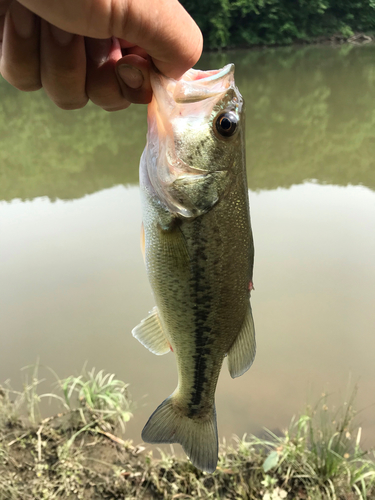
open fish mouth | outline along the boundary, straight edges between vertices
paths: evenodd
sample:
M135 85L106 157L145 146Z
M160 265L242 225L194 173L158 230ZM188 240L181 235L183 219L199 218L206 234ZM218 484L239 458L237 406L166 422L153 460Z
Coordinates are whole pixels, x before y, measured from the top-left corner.
M170 79L156 71L151 73L151 82L153 90L153 98L148 108L148 130L147 167L149 183L161 202L165 205L168 210L182 217L192 217L202 213L195 202L193 208L187 206L177 193L176 188L180 191L181 182L184 182L183 189L196 178L204 176L223 179L219 162L212 162L213 152L218 150L218 140L215 127L215 118L221 110L230 111L239 123L242 106L242 98L234 82L234 64L229 64L220 69L205 71L191 69L179 80ZM228 169L228 161L224 168ZM215 195L216 202L219 198Z
M234 84L234 64L227 64L224 68L217 70L204 71L191 69L185 74L181 80L177 81L173 95L176 103L189 103L198 102L218 94L221 94L233 84Z
M180 80L176 80L170 79L157 72L151 73L151 82L154 94L155 100L165 99L168 94L169 100L173 100L176 103L190 103L199 102L203 100L225 92L230 86L234 86L234 64L229 64L218 70L212 70L204 71L191 69L184 74Z
M171 134L174 123L179 118L187 117L191 120L198 118L202 120L207 120L216 102L231 89L238 92L234 80L234 64L228 64L221 69L204 71L191 69L184 74L180 80L168 78L156 71L151 73L151 81L153 92L153 98L148 107L149 140L156 132L160 138Z

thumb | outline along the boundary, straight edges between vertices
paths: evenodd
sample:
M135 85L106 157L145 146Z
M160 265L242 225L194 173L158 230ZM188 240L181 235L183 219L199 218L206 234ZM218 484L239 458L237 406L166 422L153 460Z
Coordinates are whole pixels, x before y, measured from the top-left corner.
M150 55L157 68L166 75L174 78L178 78L198 61L202 51L203 40L199 28L180 3L176 0L82 0L19 0L26 7L50 23L69 32L93 38L108 38L112 36L126 40L133 44L141 47Z

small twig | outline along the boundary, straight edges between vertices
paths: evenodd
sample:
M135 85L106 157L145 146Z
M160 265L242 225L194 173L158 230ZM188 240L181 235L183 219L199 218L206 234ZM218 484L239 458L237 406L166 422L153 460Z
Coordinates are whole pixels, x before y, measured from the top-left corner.
M43 428L43 423L39 428L37 432L38 440L37 448L38 456L38 462L41 462L42 458L42 449L41 451L42 445L41 432Z
M61 417L70 412L62 412L64 413L59 413L55 415L48 417L42 420L42 424L44 424L48 423L53 420Z
M108 432L103 431L99 429L96 429L96 432L104 435L113 441L121 445L126 446L127 446L127 443L123 440Z
M21 465L11 456L9 456L8 459L11 463L12 461L12 464L18 468L21 468Z
M12 441L7 444L9 447L16 443L17 442L21 440L25 437L30 434L30 431L29 431L25 433Z

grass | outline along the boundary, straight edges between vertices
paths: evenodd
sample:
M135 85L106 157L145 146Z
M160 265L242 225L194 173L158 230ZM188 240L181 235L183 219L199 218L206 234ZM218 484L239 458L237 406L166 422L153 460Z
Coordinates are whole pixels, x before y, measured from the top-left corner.
M281 437L267 430L270 439L257 440L259 445L270 450L262 468L266 474L271 470L284 476L284 484L292 484L294 480L300 481L306 490L317 486L326 498L341 498L348 491L355 492L359 498L364 499L368 498L369 492L375 493L375 470L374 453L370 454L363 451L360 446L361 434L361 428L354 425L356 413L353 405L356 393L355 389L348 401L338 408L328 408L328 398L325 394L314 408L309 408L297 418L293 418L289 427ZM254 437L253 442L258 443Z
M77 405L77 399L82 406L90 411L92 415L92 420L103 423L106 422L109 427L118 424L123 432L125 432L125 425L130 419L132 415L131 411L130 397L128 391L128 384L115 378L115 374L105 374L102 369L95 374L95 368L88 372L85 367L81 375L77 377L71 376L63 380L58 382L63 394L65 407L71 410Z
M236 500L241 499L277 500L284 499L334 500L375 499L375 458L373 452L365 453L361 448L361 428L355 425L354 391L350 399L339 408L329 407L329 397L323 396L314 408L310 407L292 420L288 428L280 436L267 430L265 437L246 436L221 444L217 471L213 474L202 473L186 460L177 458L171 453L160 452L160 458L155 458L142 447L135 447L123 438L126 424L131 416L132 405L127 384L102 371L83 369L81 375L57 381L56 393L39 394L40 383L37 366L28 371L22 392L13 391L8 383L0 391L0 500L56 499L184 499L191 498ZM43 420L40 416L39 404L43 397L53 397L60 402L63 412Z
M15 391L7 380L4 387L0 387L0 500L24 499L81 498L91 498L90 477L101 477L90 465L90 461L97 461L113 470L113 456L107 463L101 459L107 455L108 441L121 446L126 455L127 443L112 432L124 433L126 424L132 416L132 406L127 384L115 378L115 374L105 374L102 370L97 372L94 368L88 371L84 368L79 376L72 376L61 380L56 377L57 392L39 395L38 389L43 380L38 378L39 363L32 367L26 367L23 390ZM40 406L41 398L53 398L59 401L63 412L42 420ZM95 453L85 454L87 446L95 448ZM104 449L95 457L104 444Z

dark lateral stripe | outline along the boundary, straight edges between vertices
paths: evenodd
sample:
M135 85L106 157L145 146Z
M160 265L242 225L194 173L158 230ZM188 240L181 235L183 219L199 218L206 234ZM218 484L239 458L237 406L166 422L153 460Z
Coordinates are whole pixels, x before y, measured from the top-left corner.
M191 296L192 300L195 305L193 310L194 314L195 336L195 354L193 355L194 363L194 378L192 386L191 397L188 407L189 411L188 416L191 417L198 413L202 398L205 384L209 381L206 376L207 362L207 357L211 354L210 343L211 328L207 324L207 320L211 309L212 297L210 293L210 288L205 284L206 246L206 239L201 237L201 221L198 217L194 222L194 229L193 240L195 244L191 262Z

